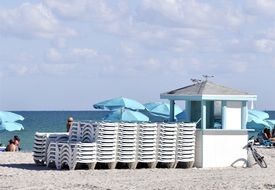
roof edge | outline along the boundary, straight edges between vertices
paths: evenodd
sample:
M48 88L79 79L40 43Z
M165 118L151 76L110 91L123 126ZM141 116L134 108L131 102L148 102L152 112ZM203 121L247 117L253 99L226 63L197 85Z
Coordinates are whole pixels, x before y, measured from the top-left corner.
M197 96L191 95L183 95L185 96L179 95L177 96L165 93L161 93L163 94L160 94L160 99L178 100L192 100L196 101L205 100L224 100L241 101L252 101L257 100L257 95L195 95Z

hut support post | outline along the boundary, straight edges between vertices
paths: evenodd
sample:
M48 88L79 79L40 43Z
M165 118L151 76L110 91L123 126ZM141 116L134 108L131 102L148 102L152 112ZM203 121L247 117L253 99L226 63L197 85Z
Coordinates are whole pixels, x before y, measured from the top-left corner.
M226 114L227 110L227 101L223 100L222 103L222 129L226 129L227 128L226 123L227 125L226 117L227 119L227 112Z
M202 129L206 129L206 102L207 101L203 100L201 102L201 127Z
M242 101L241 114L241 127L242 129L246 129L247 117L247 101Z
M175 101L174 100L170 100L170 121L173 122L174 120L175 114L174 116L174 111Z

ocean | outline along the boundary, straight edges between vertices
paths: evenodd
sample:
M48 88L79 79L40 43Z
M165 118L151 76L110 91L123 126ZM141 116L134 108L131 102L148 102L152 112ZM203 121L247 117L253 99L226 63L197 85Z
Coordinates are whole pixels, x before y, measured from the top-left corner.
M21 140L20 144L21 144L22 151L31 152L33 144L34 136L35 132L66 132L66 122L68 117L71 116L73 117L75 121L80 120L94 120L99 121L110 112L106 111L12 111L21 115L26 119L20 123L24 125L24 130L20 131L8 132L9 131L0 132L0 142L3 144L8 144L9 139L13 138L14 135L18 135ZM265 111L269 113L270 119L275 119L275 111Z
M101 120L105 115L109 113L108 111L11 111L13 112L22 115L25 119L19 122L24 125L24 130L20 131L8 132L9 131L0 132L0 143L7 145L9 140L15 135L18 135L20 138L20 145L23 151L28 152L32 151L34 136L35 132L66 132L66 123L69 116L73 117L75 121L80 120Z

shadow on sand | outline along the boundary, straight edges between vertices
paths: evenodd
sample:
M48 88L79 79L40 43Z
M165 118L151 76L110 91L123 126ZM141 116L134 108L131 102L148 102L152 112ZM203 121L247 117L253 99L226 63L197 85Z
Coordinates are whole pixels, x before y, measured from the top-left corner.
M3 167L14 168L28 170L34 170L38 171L53 170L50 168L48 168L42 165L39 165L27 163L22 163L18 164L0 164L0 167Z

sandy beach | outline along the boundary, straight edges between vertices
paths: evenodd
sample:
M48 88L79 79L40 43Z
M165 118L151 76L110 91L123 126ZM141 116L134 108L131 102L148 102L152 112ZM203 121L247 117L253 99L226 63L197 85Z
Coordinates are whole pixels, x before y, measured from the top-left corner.
M258 151L265 156L269 168L263 169L256 165L251 168L235 168L231 167L227 168L203 169L194 168L188 169L140 169L132 170L126 169L104 170L73 170L75 171L49 169L44 166L39 166L35 165L32 159L32 153L0 153L0 189L107 189L168 189L275 189L275 182L273 177L275 174L275 148L266 149L262 148Z

